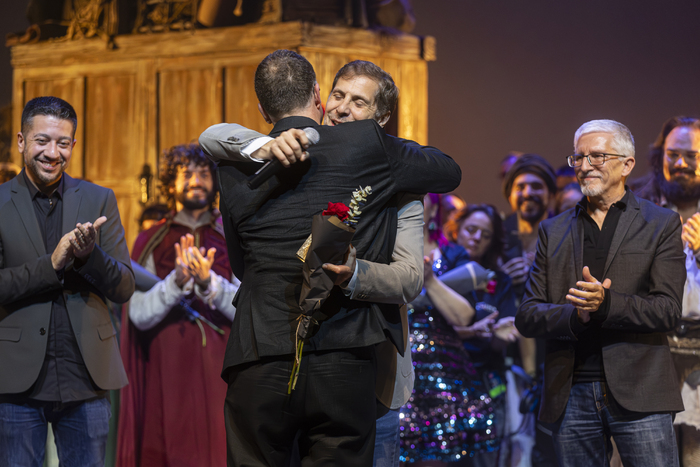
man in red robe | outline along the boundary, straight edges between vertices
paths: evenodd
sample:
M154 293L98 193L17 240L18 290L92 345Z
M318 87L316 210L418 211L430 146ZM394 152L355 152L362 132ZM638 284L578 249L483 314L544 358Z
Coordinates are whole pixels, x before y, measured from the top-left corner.
M118 466L226 466L226 443L222 402L225 398L227 386L220 376L226 344L235 312L232 302L239 283L231 272L220 216L212 207L218 189L212 171L214 167L197 145L182 145L168 149L161 160L161 180L164 192L175 205L176 211L137 237L130 257L161 279L149 291L135 293L124 314L121 350L130 383L121 393L117 462Z

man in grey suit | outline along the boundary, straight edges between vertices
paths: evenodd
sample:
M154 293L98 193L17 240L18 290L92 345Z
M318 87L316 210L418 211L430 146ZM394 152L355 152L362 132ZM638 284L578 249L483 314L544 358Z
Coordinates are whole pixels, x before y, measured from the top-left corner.
M568 163L575 169L584 197L576 207L541 223L535 260L524 298L516 317L516 326L524 336L546 338L545 384L539 418L551 426L558 459L562 466L606 465L612 452L610 438L614 438L624 466L678 466L678 457L672 423L673 413L683 409L665 333L673 329L680 315L685 273L680 217L676 214L637 197L624 184L635 164L633 137L625 125L609 120L594 120L581 125L574 137L575 154L568 157Z
M333 461L334 465L367 465L371 464L375 414L374 397L373 345L385 340L387 332L395 342L404 342L397 308L392 317L376 311L372 305L353 300L336 287L321 309L328 318L307 342L297 388L287 397L286 392L295 345L295 333L302 264L294 255L310 231L310 219L332 200L344 200L353 187L371 185L373 192L365 206L353 240L358 256L373 261L387 262L393 248L386 248L388 207L398 192L419 192L423 186L440 191L455 189L459 179L459 167L439 151L387 136L373 120L358 121L332 128L319 126L322 109L314 71L306 59L290 51L277 51L263 60L256 73L256 90L265 117L276 124L272 136L293 128L315 127L321 139L310 151L314 157L295 165L251 192L244 181L258 168L256 163L222 163L218 170L222 189L222 210L232 264L243 276L223 374L230 381L226 404L230 463L237 465L283 465L287 462L295 434L301 432L300 448L310 464ZM266 380L265 390L251 391L251 382ZM214 144L227 145L228 137L212 138ZM254 412L258 418L251 428L249 420Z
M338 274L337 282L351 298L371 302L402 304L412 301L421 291L423 280L423 205L416 195L405 194L398 198L398 220L395 243L390 265L358 259L352 250L345 265L324 265L326 269ZM324 124L331 126L371 118L384 127L396 106L399 91L390 75L371 62L358 60L346 64L337 73L325 107ZM402 308L401 313L404 330L404 355L399 354L390 340L377 344L377 377L376 392L379 402L373 466L378 467L399 466L399 408L407 402L412 392L414 376L408 337L408 320L406 309ZM237 125L222 124L213 126L200 136L200 143L215 160L253 160L262 161L276 158L286 166L306 158L302 142L307 136L300 130L289 130L274 139ZM222 134L226 136L225 145L217 141Z
M26 168L12 180L0 186L0 359L0 466L40 466L43 462L48 422L52 423L61 464L86 466L103 465L110 413L107 390L123 387L127 382L116 339L105 301L126 302L134 291L134 279L114 193L110 190L68 176L64 171L71 158L77 121L75 111L66 101L53 97L39 97L28 102L23 112L21 131L18 135L18 149L23 155Z

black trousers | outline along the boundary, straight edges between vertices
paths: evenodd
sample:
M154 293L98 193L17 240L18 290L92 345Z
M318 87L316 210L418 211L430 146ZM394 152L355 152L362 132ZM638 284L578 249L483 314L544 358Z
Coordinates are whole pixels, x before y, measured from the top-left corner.
M268 466L285 467L289 465L291 453L297 436L303 467L329 466L368 467L372 465L376 419L374 353L373 347L309 353L303 356L296 388L288 396L287 389L294 357L273 358L236 368L230 372L225 406L228 458L228 465L238 467Z

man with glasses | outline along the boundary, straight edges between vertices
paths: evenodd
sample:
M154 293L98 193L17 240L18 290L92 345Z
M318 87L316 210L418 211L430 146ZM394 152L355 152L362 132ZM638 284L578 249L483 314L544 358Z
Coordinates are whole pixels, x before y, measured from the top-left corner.
M539 231L536 258L516 320L516 326L524 336L546 338L545 384L539 418L551 428L559 463L566 466L606 465L612 453L610 437L614 437L624 466L679 466L672 421L674 413L683 409L665 333L673 329L680 314L685 272L680 220L678 215L636 196L624 185L635 164L633 136L623 124L609 120L594 120L581 125L574 137L575 154L568 157L568 163L573 166L584 196L576 208L541 223Z

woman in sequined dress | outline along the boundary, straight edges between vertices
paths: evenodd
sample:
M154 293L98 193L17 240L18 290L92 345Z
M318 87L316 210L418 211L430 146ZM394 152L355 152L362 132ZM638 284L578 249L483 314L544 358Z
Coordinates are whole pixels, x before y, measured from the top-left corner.
M521 337L514 326L514 317L517 309L513 287L510 277L500 270L499 262L503 247L504 232L500 215L494 206L483 204L469 204L464 208L455 212L445 226L444 231L448 239L464 247L469 254L472 260L495 273L485 289L473 290L465 297L476 310L475 320L482 320L489 315L494 321L491 327L492 332L484 333L467 328L457 330L477 370L486 376L491 395L496 399L495 411L497 422L494 427L499 438L503 439L507 431L514 431L512 426L519 424L519 419L514 417L507 425L506 396L507 369L505 355L507 349L512 354L517 354L515 345L509 347L510 343L514 343ZM508 458L509 444L502 444L499 451L484 453L474 458L471 467L491 467Z
M495 422L494 407L483 379L475 370L454 327L471 325L476 312L468 301L437 279L440 274L469 261L469 255L463 248L446 240L440 232L440 204L438 195L428 194L425 199L426 229L424 238L425 246L425 294L413 302L409 317L411 348L416 378L413 394L401 413L401 461L414 466L439 466L454 462L461 462L484 451L492 451L498 448L498 440L493 426Z

